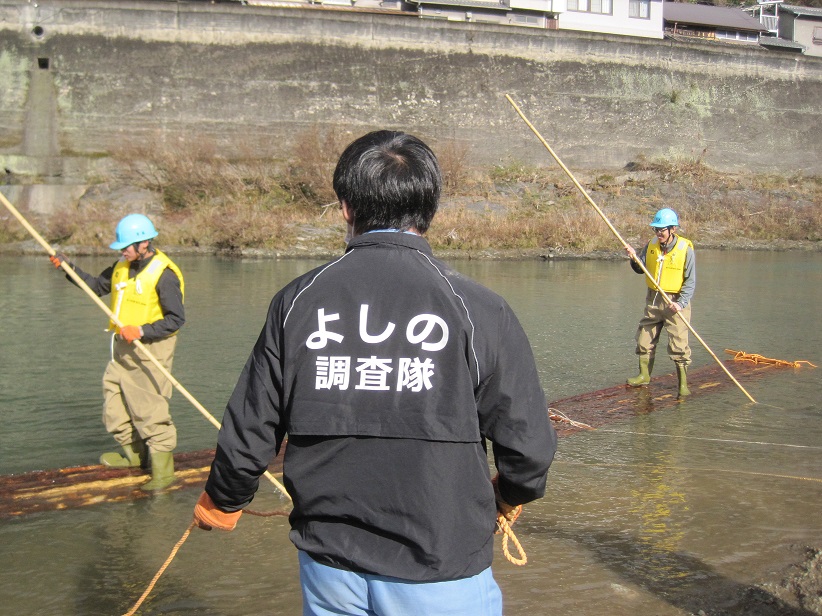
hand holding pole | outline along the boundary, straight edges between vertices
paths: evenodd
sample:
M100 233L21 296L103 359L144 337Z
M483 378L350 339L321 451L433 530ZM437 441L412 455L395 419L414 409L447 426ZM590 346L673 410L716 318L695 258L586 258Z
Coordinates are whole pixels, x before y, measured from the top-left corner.
M215 427L219 430L221 424L182 386L145 346L139 339L135 339L133 342L183 396L187 398L198 411ZM60 266L66 273L106 314L113 323L122 328L123 324L104 302L95 294L75 271L64 258L60 262ZM23 226L29 233L46 251L53 258L57 253L51 246L28 222L1 192L0 199L9 211ZM290 498L285 488L268 470L264 474L286 498Z
M596 211L626 250L632 248L622 237L603 212L597 205L567 167L563 163L549 145L508 94L505 94L506 98L521 118L532 131L571 180L587 201ZM686 319L680 311L676 312L688 329L697 339L724 371L746 396L752 402L757 403L752 397L733 376ZM645 266L632 250L628 253L634 261L640 266L648 279L660 293L668 305L673 303L671 299L659 286Z

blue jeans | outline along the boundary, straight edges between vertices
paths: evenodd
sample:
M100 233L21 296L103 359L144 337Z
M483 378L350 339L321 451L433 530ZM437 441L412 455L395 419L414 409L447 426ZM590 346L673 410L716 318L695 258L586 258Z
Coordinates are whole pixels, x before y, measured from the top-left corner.
M303 616L417 616L427 614L442 616L502 616L502 594L489 568L472 577L452 581L436 582L416 582L378 575L357 573L338 569L318 563L304 552L299 551L300 578L303 598Z

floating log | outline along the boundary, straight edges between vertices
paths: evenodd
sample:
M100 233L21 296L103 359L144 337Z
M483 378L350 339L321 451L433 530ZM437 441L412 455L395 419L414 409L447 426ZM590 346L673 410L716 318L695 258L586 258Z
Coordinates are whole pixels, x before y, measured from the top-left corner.
M142 491L139 486L149 480L149 472L142 469L119 469L98 465L89 465L61 469L36 471L13 475L0 476L0 519L14 517L39 512L82 507L102 503L114 503L148 497L153 493ZM215 453L214 449L175 454L175 481L164 492L176 491L191 487L203 488ZM276 476L282 474L282 447L279 455L269 467L269 471Z
M138 487L148 479L148 473L141 469L115 469L98 465L91 465L52 470L36 471L13 475L0 476L0 519L40 512L82 507L104 503L114 503L152 496ZM674 408L683 402L677 398L677 376L673 373L652 378L651 385L636 388L620 385L551 402L548 409L559 436L567 436L579 431L598 427L620 420L643 414ZM174 491L193 487L202 488L206 480L215 451L211 449L175 454L176 481L165 491ZM689 384L693 398L733 384L719 366L713 365L689 372ZM761 375L791 369L781 366L729 361L736 379L741 382L750 381ZM282 474L283 448L268 470L277 477ZM573 420L575 424L556 420L561 416Z
M653 412L672 409L689 400L720 389L725 389L733 384L719 365L712 365L688 371L688 384L692 394L686 399L677 398L678 382L676 373L661 375L654 374L649 386L631 387L624 384L555 401L549 404L549 412L555 420L554 424L559 436L566 436L587 429L600 427L616 421ZM765 374L783 371L787 367L730 360L726 362L734 377L741 383L750 382ZM556 420L562 414L576 424Z

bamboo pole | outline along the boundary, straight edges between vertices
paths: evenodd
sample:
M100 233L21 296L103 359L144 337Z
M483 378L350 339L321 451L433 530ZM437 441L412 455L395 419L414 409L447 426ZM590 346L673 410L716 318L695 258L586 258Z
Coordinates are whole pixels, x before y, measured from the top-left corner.
M521 118L532 131L588 202L596 211L619 241L626 249L631 247L622 237L607 217L560 159L554 151L524 114L510 96L506 94L506 98ZM756 403L753 397L747 392L694 329L690 323L681 313L676 312L688 329L697 339L719 365L722 369L747 397L751 402ZM653 284L668 304L672 303L671 299L658 284L642 262L636 255L632 254L632 258L641 268L647 277Z
M172 384L211 424L219 430L222 425L188 391L155 357L140 340L135 340L133 344L144 353L157 368ZM110 309L89 287L67 262L63 260L60 265L68 275L106 314L118 327L124 326ZM0 191L0 199L9 211L44 249L51 257L57 253L48 242L36 231L22 215L8 200ZM269 481L285 496L291 499L284 487L267 469L264 474Z

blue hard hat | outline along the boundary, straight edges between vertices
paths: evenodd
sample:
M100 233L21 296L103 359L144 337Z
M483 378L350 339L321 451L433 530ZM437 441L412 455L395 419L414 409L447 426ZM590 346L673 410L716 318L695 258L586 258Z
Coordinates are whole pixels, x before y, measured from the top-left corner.
M676 213L671 208L663 208L658 211L649 226L656 228L661 228L673 226L678 226L678 218Z
M149 240L157 236L158 234L153 224L149 218L141 214L129 214L122 219L118 224L115 231L116 235L116 241L110 244L110 248L116 250L122 250L133 243Z

